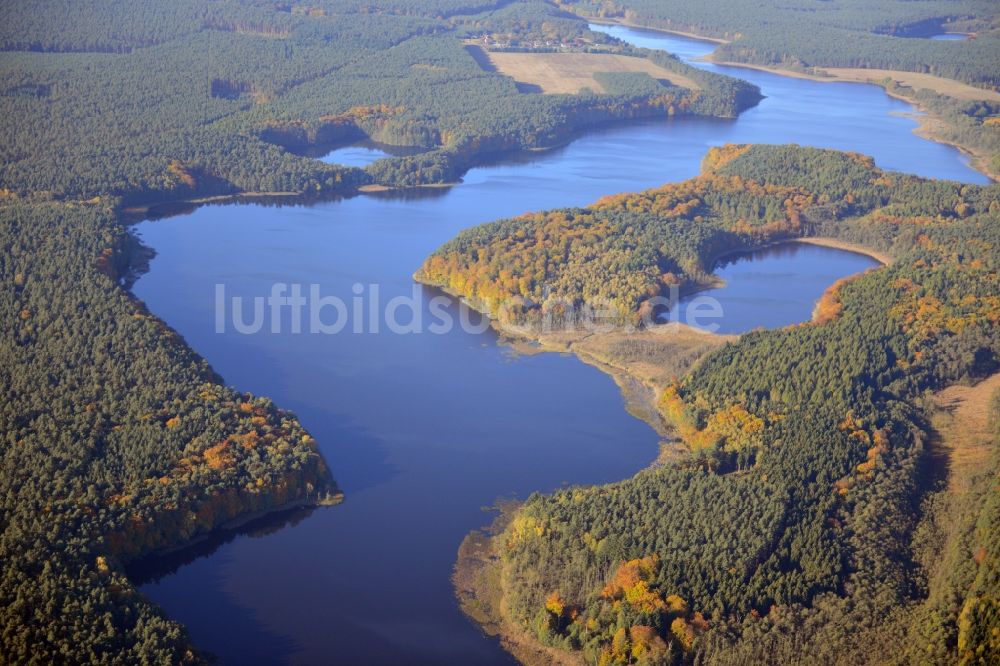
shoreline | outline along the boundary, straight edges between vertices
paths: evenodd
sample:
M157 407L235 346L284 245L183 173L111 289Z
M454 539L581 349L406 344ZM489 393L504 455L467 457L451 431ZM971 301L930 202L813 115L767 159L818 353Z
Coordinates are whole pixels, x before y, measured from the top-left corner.
M963 145L942 136L938 131L943 127L947 127L947 123L941 119L933 115L917 102L904 96L896 94L886 90L887 94L894 98L908 102L920 111L920 115L913 117L918 125L913 131L919 137L955 148L969 159L969 166L995 183L1000 183L1000 172L995 173L988 168L991 158L988 154L979 152L973 147Z
M653 391L652 401L648 398L630 403L639 411L646 411L659 417L661 425L640 417L660 433L664 422L655 405L656 387L648 380L638 376L626 366L615 365L606 359L581 349L573 342L562 349L551 347L540 351L558 351L562 353L572 353L583 362L593 366L611 376L621 390L628 409L630 401L626 391L626 382L634 381ZM517 654L520 658L522 650L534 651L539 661L525 663L580 663L572 659L562 660L564 653L553 654L544 646L530 644L531 637L519 627L508 625L509 619L503 615L501 600L499 636L505 647L510 643L519 646ZM130 209L148 211L158 205L181 204L201 205L214 203L227 204L255 198L278 200L285 199L292 201L303 197L303 193L287 192L241 192L232 194L155 202L142 207ZM207 539L216 532L235 529L268 515L306 506L322 506L327 504L306 502L292 502L266 511L252 512L228 522L190 542L180 544L165 551L146 554L152 556L176 553ZM448 188L456 183L440 183L402 188L377 185L367 185L347 190L341 193L330 193L329 198L333 199L363 194L427 188ZM891 263L891 258L881 253L834 239L806 239L802 238L779 242L802 242L828 246L866 254L885 264ZM618 23L622 25L720 43L727 42L679 32ZM576 138L571 136L567 141L556 145L536 148L531 151L543 152L556 149ZM655 466L661 459L660 455L638 473ZM794 72L774 71L779 76L797 76ZM813 78L819 81L833 81L801 74L801 78ZM626 123L637 119L619 119ZM581 134L594 128L583 128ZM906 100L918 108L919 104ZM514 150L514 154L528 151ZM494 557L494 566L500 567ZM461 562L456 565L456 575ZM746 66L734 62L734 66ZM543 340L535 340L544 345Z
M716 347L738 339L739 335L726 335L703 331L679 322L667 322L644 328L615 327L604 332L577 330L542 333L503 322L476 303L450 288L422 280L416 273L413 277L415 282L438 290L460 301L478 313L489 318L491 327L498 334L498 344L506 346L516 354L531 355L547 353L572 354L582 362L595 368L611 377L618 387L628 412L651 427L661 437L660 450L650 464L637 471L643 471L674 457L679 447L683 445L672 427L656 406L660 391L667 382L657 376L652 367L639 361L631 363L618 361L611 357L606 345L621 339L651 338L667 347L672 340L677 348L671 351L690 352L704 346ZM684 291L685 295L725 285L720 278L707 285L695 285L693 289ZM706 349L685 370L695 366L712 349Z
M509 326L492 318L490 323L500 336L500 342L518 354L531 355L547 353L572 354L582 362L595 368L611 377L618 387L628 412L651 427L661 437L661 450L651 465L657 464L664 456L663 448L670 444L672 449L681 442L673 428L656 407L662 382L641 362L628 363L616 359L606 350L609 343L626 338L653 340L661 338L665 348L671 341L679 347L720 346L726 342L736 340L738 336L717 334L700 330L678 322L663 323L648 328L632 330L618 328L604 332L575 331L543 334L535 334L524 329Z
M496 509L500 512L486 527L468 533L459 546L451 580L452 586L461 612L482 631L484 635L497 640L505 651L525 666L582 666L585 662L582 655L543 645L527 630L513 622L505 605L501 582L503 575L501 561L497 548L498 538L519 509L520 502L502 502Z
M721 45L732 43L732 40L705 36L694 32L653 27L648 26L626 21L622 19L602 18L593 18L585 16L580 16L589 23L604 25L619 26L671 35L676 35L692 39Z
M710 333L676 321L659 323L643 328L616 327L605 331L574 330L551 332L541 332L504 322L477 303L452 289L422 279L417 271L413 276L414 282L434 288L458 300L490 320L491 327L497 332L500 344L505 344L518 354L531 355L545 353L573 354L581 361L609 375L618 385L628 411L645 422L662 437L676 441L673 428L655 406L661 387L642 362L629 363L614 360L604 347L608 342L623 338L663 338L677 342L679 347L694 347L693 342L719 346L738 339L741 335ZM794 243L826 247L869 257L882 265L869 270L892 265L897 260L888 253L864 245L826 236L811 236L782 239L745 249L727 251L710 258L712 270L725 257L748 252L755 252ZM712 289L726 287L726 282L712 273L704 283L691 282L681 290L682 297ZM629 383L638 384L648 395L639 395ZM811 316L799 324L813 323L815 316ZM707 352L689 366L694 367Z
M273 201L294 205L335 201L362 195L429 189L446 189L461 184L461 181L425 184L402 187L371 184L320 195L304 192L239 192L230 194L212 195L201 197L160 199L145 203L122 207L120 211L120 221L127 227L149 219L150 212L159 207L180 206L198 207L212 204L227 205ZM174 213L167 213L162 218L174 217Z
M143 220L154 208L162 206L199 206L213 204L232 204L239 203L241 199L251 200L256 199L269 200L292 199L303 196L304 193L275 191L265 192L240 192L229 194L212 195L183 198L172 198L156 199L146 203L124 206L119 209L119 216L124 225L128 226Z
M823 83L850 83L879 86L890 97L910 104L920 114L907 114L918 124L912 131L921 138L955 148L969 159L969 167L994 182L1000 182L1000 173L994 173L989 169L990 155L978 151L976 147L960 144L941 135L937 129L948 126L946 122L931 112L917 100L890 90L877 79L857 76L851 77L825 76L776 67L741 62L714 60L710 55L699 58L699 60L722 66L750 69L777 75ZM933 93L957 99L949 95L931 89ZM893 80L896 84L903 85L899 81ZM913 86L908 87L915 90Z
M277 191L247 191L199 196L155 198L145 202L122 206L118 210L119 221L126 227L148 220L150 212L158 207L180 206L227 205L270 201L292 205L326 202L366 195L380 195L395 192L446 190L463 184L463 179L468 172L476 168L491 166L506 159L539 155L565 148L590 133L622 126L662 122L669 119L656 115L629 117L614 117L570 129L566 136L560 137L548 145L497 150L489 150L473 153L461 169L461 175L454 181L403 186L395 186L372 183L319 194L307 192ZM723 118L719 116L704 116L697 114L683 114L674 118ZM161 217L169 218L181 213L167 213Z
M197 546L215 537L231 532L235 532L246 526L259 520L300 509L314 509L339 505L344 501L344 495L342 491L337 490L321 498L303 498L292 500L268 509L260 509L239 515L207 531L180 543L150 551L126 562L126 566L132 566L145 560L165 557L178 554Z
M139 221L154 219L148 216L162 208L165 217L183 214L205 205L236 205L249 203L261 206L305 205L313 206L323 202L335 202L358 196L400 192L399 199L423 189L445 191L461 183L461 178L471 170L487 164L491 154L470 151L467 162L459 152L453 153L458 181L402 186L350 183L338 184L321 193L276 191L254 192L242 191L225 194L197 195L196 189L209 190L205 183L197 183L191 198L167 198L144 204L139 197L137 206L116 206L114 218L124 229L124 234L136 239L128 227ZM581 361L609 375L620 389L627 411L648 424L664 438L672 434L671 426L658 408L657 401L662 386L635 363L601 354L601 343L625 332L612 332L605 336L591 334L565 343L561 350L556 339L535 339L545 352L571 353ZM233 533L256 522L292 511L338 505L344 501L344 494L334 487L332 491L318 495L310 493L270 507L247 511L220 522L203 533L179 543L148 551L132 562L186 552L220 535ZM501 641L507 631L507 639L529 654L534 650L536 658L525 663L579 663L577 655L540 645L534 646L532 633L515 621L512 613L506 612L501 587L496 588L501 603L497 606ZM617 123L633 125L662 119L651 116L610 118L600 123L573 129L571 121L565 121L569 136L553 145L530 148L514 148L500 152L499 157L555 151L584 135L600 130L603 125ZM994 181L1000 178L988 171L989 157L984 157L956 143L937 138L935 132L946 131L949 125L942 117L927 116L917 119L918 127L913 131L920 137L955 147L975 160L971 166ZM886 265L894 261L889 255L832 238L799 238L775 243L794 242L812 243L868 255ZM607 20L607 24L688 38L714 44L730 44L728 40L701 36L694 33L648 27L622 21ZM502 545L494 536L491 540L484 571L492 565L499 571L503 567L494 549ZM208 359L179 337L179 342L169 342L174 350L188 351L211 370ZM667 442L660 441L658 456L638 473L669 461ZM136 297L131 283L116 285L143 307L145 303ZM723 336L699 332L706 344L722 343ZM685 344L678 338L691 327L674 323L680 335L672 337L672 344ZM887 94L922 109L919 103L886 90ZM695 291L724 285L720 279L720 284L692 284ZM145 315L167 328L166 320L145 310ZM186 633L186 626L171 618L172 623L181 627L183 641L191 642ZM674 437L678 454L687 448L679 438ZM660 335L670 324L650 330L650 335ZM324 467L327 461L313 441L313 447ZM795 76L791 71L773 70L777 76ZM710 351L701 353L693 363L700 363ZM213 384L226 385L216 374ZM462 558L460 549L460 562L456 564L456 577ZM816 76L817 81L830 81ZM147 605L158 606L147 600ZM735 66L753 66L731 63Z
M252 203L256 200L286 201L290 204L325 201L364 195L373 195L414 190L448 189L462 184L462 177L472 169L489 164L491 158L502 158L510 156L540 154L565 147L589 132L610 125L657 120L650 118L620 118L571 131L569 137L549 145L495 152L487 151L472 159L457 181L424 184L402 187L370 183L318 196L304 192L269 191L261 192L239 192L228 194L158 199L145 203L122 207L120 211L123 223L128 226L145 220L152 209L161 206L198 206L216 204ZM696 60L722 66L751 69L777 75L823 83L853 83L878 86L890 97L910 104L919 114L908 114L918 125L912 132L924 139L955 148L969 159L969 167L994 182L1000 182L1000 173L994 173L988 168L991 156L941 136L937 128L948 125L942 119L934 115L918 101L890 90L873 78L826 76L777 67L741 62L716 60L709 54ZM584 17L587 21L601 25L613 25L674 35L717 44L727 44L732 42L688 32L651 27L615 19L592 19ZM886 255L876 256L865 249L849 250L864 253L884 263Z
M938 94L963 101L975 101L1000 102L1000 94L989 90L976 88L957 80L903 70L897 70L816 66L811 68L814 73L773 66L744 62L720 60L713 58L711 53L695 60L721 66L752 69L782 76L827 83L856 83L884 87L880 82L887 78L892 79L901 85L916 89L916 87L903 79L908 76L917 76L928 77L960 87L969 97L965 98L924 85L921 87L929 89ZM899 96L900 99L909 99Z
M817 236L812 237L802 237L794 240L793 242L831 248L854 253L864 255L876 260L884 266L891 266L896 260L894 257L887 253L859 244L841 240L833 237Z
M712 270L724 259L731 256L756 252L795 243L808 244L836 249L867 256L886 266L894 263L895 259L890 254L862 245L827 236L799 236L775 240L745 249L727 250L711 257L708 262ZM689 290L684 288L681 295L685 297L693 293L726 286L726 280L716 277L713 272L707 284L696 284Z
M945 121L934 115L918 101L889 90L873 77L853 75L848 77L844 72L853 68L817 67L812 69L841 71L841 76L831 75L824 76L778 67L749 63L714 59L714 52L696 59L696 60L722 66L752 69L776 75L827 83L854 83L879 86L892 98L907 102L920 112L920 116L913 119L919 124L913 131L919 137L957 149L970 160L969 166L994 182L1000 182L1000 173L993 172L989 167L991 156L981 152L974 146L964 145L944 137L937 131L939 127L948 125ZM619 19L582 17L589 22L600 25L618 26L678 36L720 45L732 43L732 40L708 37L697 33L653 27ZM898 84L905 85L915 90L919 87L906 84L891 75L894 71L904 75L920 74L901 70L881 70L871 70L881 72ZM980 90L956 80L937 77L947 81ZM956 99L960 99L932 88L932 92ZM990 91L982 90L983 99L991 98Z

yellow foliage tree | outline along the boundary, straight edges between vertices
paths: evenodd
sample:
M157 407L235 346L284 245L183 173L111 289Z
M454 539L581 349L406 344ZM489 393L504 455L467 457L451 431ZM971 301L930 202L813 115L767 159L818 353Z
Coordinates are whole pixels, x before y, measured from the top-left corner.
M558 617L562 617L565 610L565 603L558 591L552 593L546 598L545 607L546 610Z

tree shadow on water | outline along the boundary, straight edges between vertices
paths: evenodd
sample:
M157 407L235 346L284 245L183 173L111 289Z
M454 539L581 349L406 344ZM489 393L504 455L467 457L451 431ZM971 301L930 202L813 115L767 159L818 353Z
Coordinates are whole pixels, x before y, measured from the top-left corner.
M200 541L166 554L146 556L126 566L126 572L131 582L153 601L163 607L169 617L185 625L199 656L212 663L269 664L282 663L299 647L292 638L266 629L253 610L238 603L224 588L225 577L220 570L221 563L206 561L205 566L186 571L182 580L168 580L189 565L217 554L219 550L239 537L261 538L300 523L317 509L310 507L293 509L264 516L236 529L215 531ZM206 627L211 627L211 634L205 635Z

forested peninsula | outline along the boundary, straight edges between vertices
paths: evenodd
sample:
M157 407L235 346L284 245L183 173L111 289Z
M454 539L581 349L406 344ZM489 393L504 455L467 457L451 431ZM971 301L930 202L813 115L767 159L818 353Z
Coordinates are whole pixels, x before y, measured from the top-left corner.
M416 278L458 294L522 336L551 339L553 319L571 332L589 301L612 302L614 329L589 336L590 348L655 386L658 415L671 425L685 453L611 486L567 488L508 508L490 538L474 534L464 546L456 582L463 607L523 660L624 664L721 663L993 663L1000 655L1000 537L1000 454L994 444L980 451L971 466L940 459L934 394L956 383L974 384L1000 370L1000 186L973 186L884 172L862 155L791 146L724 146L707 154L700 177L640 193L606 197L588 207L531 214L466 230L427 259ZM760 330L693 350L695 359L670 368L678 352L693 351L689 341L643 324L647 304L672 286L693 289L707 281L719 254L805 237L825 237L858 244L892 256L890 264L834 284L820 301L812 321L779 330ZM1000 400L993 394L991 437L999 435ZM599 335L613 336L612 345L593 345ZM872 647L892 645L892 655Z
M701 73L662 53L637 50L588 30L586 22L545 2L352 0L304 5L258 1L107 2L52 0L4 3L0 25L0 272L3 276L2 415L0 659L10 662L201 662L182 627L136 593L123 566L147 554L183 545L254 516L296 506L336 503L341 495L311 436L294 416L264 398L231 388L169 328L127 292L149 255L126 227L130 209L166 201L262 193L296 198L350 195L365 186L396 187L449 182L490 153L551 147L600 122L677 114L733 116L759 100L757 88L726 77ZM516 81L492 69L482 48L469 43L484 38L540 53L554 49L655 61L657 67L696 83L688 88L630 71L601 77L603 90L562 96L523 91ZM305 153L368 138L421 150L417 156L380 161L365 170L326 164Z

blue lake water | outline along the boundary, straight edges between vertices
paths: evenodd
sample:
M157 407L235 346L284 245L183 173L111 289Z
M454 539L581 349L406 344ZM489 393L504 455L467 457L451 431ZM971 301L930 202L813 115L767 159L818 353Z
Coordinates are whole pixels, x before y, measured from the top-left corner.
M646 48L658 48L671 51L695 66L746 80L760 87L765 98L758 106L743 113L736 122L722 124L714 134L713 144L730 143L790 143L854 151L872 155L879 166L929 177L944 178L985 184L991 181L971 168L968 158L956 149L911 136L918 123L910 117L898 117L914 113L914 108L906 102L888 97L881 88L872 85L840 82L822 82L788 77L743 67L721 66L696 60L714 51L716 44L657 32L615 26L591 25L592 29L599 30Z
M320 158L322 162L332 163L361 168L365 167L379 159L393 157L391 153L375 144L362 144L346 146L335 149Z
M668 316L710 332L724 334L739 334L755 328L779 328L807 320L817 300L830 285L841 278L879 266L879 262L866 255L801 243L787 243L750 252L735 253L722 258L713 272L724 281L724 286L701 291L681 299Z
M300 150L298 154L317 158L323 162L354 167L363 168L380 159L413 155L426 151L426 148L403 146L393 146L366 139L347 145L321 146L313 146Z
M196 644L228 663L512 663L496 641L486 638L457 610L449 579L458 546L465 533L489 521L482 509L499 498L552 490L566 483L602 483L628 477L657 455L657 433L625 412L618 389L609 377L567 355L515 356L490 332L394 334L386 330L328 335L269 331L243 335L227 324L225 333L216 333L216 284L229 296L266 297L275 283L309 285L350 305L359 289L370 305L377 284L381 303L403 296L418 298L417 310L426 323L439 314L428 302L437 293L414 285L411 275L429 253L462 229L500 217L554 207L584 205L606 194L646 188L695 176L707 147L729 142L799 143L871 153L880 166L969 182L986 182L955 149L917 138L909 108L874 86L820 83L704 64L759 84L767 98L736 120L677 119L623 126L588 133L564 148L472 169L459 186L448 189L352 198L309 206L240 205L204 206L189 215L139 224L136 231L158 254L133 290L233 386L266 395L295 412L316 438L347 498L343 505L265 523L251 533L224 539L145 572L141 591L188 627ZM775 293L775 275L789 270L814 285L815 296L796 296L783 323L808 319L814 298L833 280L866 267L865 257L825 248L799 248L812 258L786 267L774 253L719 268L731 286ZM611 27L613 34L693 58L711 51L710 43ZM770 323L734 308L724 324L736 331ZM443 312L458 320L463 307L452 303Z

